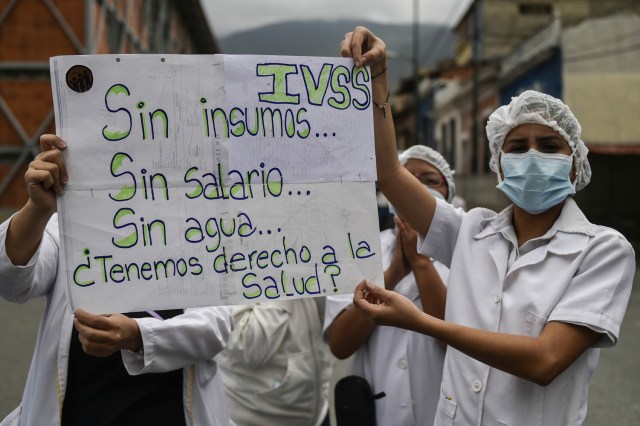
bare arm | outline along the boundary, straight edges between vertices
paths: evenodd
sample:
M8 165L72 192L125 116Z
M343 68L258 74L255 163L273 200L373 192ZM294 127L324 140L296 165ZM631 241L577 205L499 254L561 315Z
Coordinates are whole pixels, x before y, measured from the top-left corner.
M590 347L594 344L599 337L598 333L586 327L560 322L549 322L538 337L533 337L493 332L463 326L443 321L423 313L409 300L398 294L367 283L363 281L357 286L353 302L362 312L376 323L399 327L429 335L451 346L473 358L490 366L543 386L548 385Z
M378 179L380 187L387 198L400 214L422 235L426 235L430 225L435 209L435 200L408 171L401 166L397 158L397 150L393 120L390 105L383 109L373 105L374 129L376 145L376 156ZM358 66L370 65L372 76L378 76L372 80L372 99L375 104L382 105L387 102L389 92L386 69L386 44L367 29L363 27L356 27L353 32L347 33L341 45L341 56L346 57L352 57Z
M394 290L397 284L406 276L411 272L411 266L405 256L403 248L404 241L398 229L396 229L396 234L395 243L388 267L384 271L384 280L385 288L389 290ZM397 221L397 216L393 219Z
M334 356L339 359L346 359L358 350L367 340L375 326L374 322L368 318L352 305L350 305L338 315L331 324L328 330L329 344L330 349Z
M446 299L446 287L434 265L431 259L417 252L417 233L403 220L397 216L396 221L398 232L398 237L402 244L402 250L404 257L409 265L415 279L424 312L439 319L444 319Z
M25 179L29 195L29 199L25 205L12 219L9 225L5 243L7 255L14 265L26 265L37 249L48 221L56 209L56 197L63 192L63 185L68 181L62 152L67 146L61 139L54 135L43 135L39 140L43 151L31 162L25 175Z

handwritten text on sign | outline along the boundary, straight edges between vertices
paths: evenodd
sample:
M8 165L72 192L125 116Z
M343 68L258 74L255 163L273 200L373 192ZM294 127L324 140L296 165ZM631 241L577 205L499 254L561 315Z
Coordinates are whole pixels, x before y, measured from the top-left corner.
M211 55L109 55L55 57L51 62L57 130L69 146L65 153L70 179L58 207L62 240L61 261L67 275L72 305L96 312L110 312L241 303L351 292L361 278L380 279L381 267L375 196L375 170L369 70L355 67L350 60L331 58Z

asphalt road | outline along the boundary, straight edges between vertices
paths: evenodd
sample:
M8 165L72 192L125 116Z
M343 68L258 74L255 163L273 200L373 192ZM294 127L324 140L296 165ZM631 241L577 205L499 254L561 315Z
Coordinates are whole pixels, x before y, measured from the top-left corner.
M640 268L635 275L634 288L623 325L619 343L615 348L602 350L599 365L592 379L589 394L589 407L586 426L637 426L640 422L640 370L638 366L640 350ZM12 305L0 299L0 419L4 418L20 401L30 362L43 304L43 300L36 300L23 305Z

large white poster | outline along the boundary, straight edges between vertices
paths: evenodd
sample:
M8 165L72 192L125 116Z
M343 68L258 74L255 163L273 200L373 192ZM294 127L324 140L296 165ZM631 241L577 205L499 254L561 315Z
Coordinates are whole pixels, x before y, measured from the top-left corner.
M61 265L67 277L71 305L99 313L220 305L350 293L361 278L381 281L382 275L374 182L376 178L369 69L355 67L352 60L333 58L209 55L105 55L57 57L50 59L57 132L69 145L65 153L70 179L58 204L61 239Z

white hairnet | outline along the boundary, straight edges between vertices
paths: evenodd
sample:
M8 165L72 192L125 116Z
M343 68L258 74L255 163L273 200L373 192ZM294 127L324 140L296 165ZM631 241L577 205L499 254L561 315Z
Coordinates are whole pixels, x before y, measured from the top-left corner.
M404 166L409 159L416 159L424 161L432 165L441 172L445 179L447 184L448 192L447 202L451 203L455 195L455 186L453 178L454 171L450 167L448 163L440 153L429 147L422 145L414 145L400 154L399 159L401 164Z
M509 104L500 107L490 115L486 128L486 132L491 153L490 168L499 175L499 163L500 151L509 132L522 124L539 124L547 126L559 133L566 141L573 152L576 175L575 187L577 191L583 188L589 183L591 176L591 169L587 159L588 150L581 138L581 126L567 105L560 100L548 95L533 90L529 90L513 98Z

